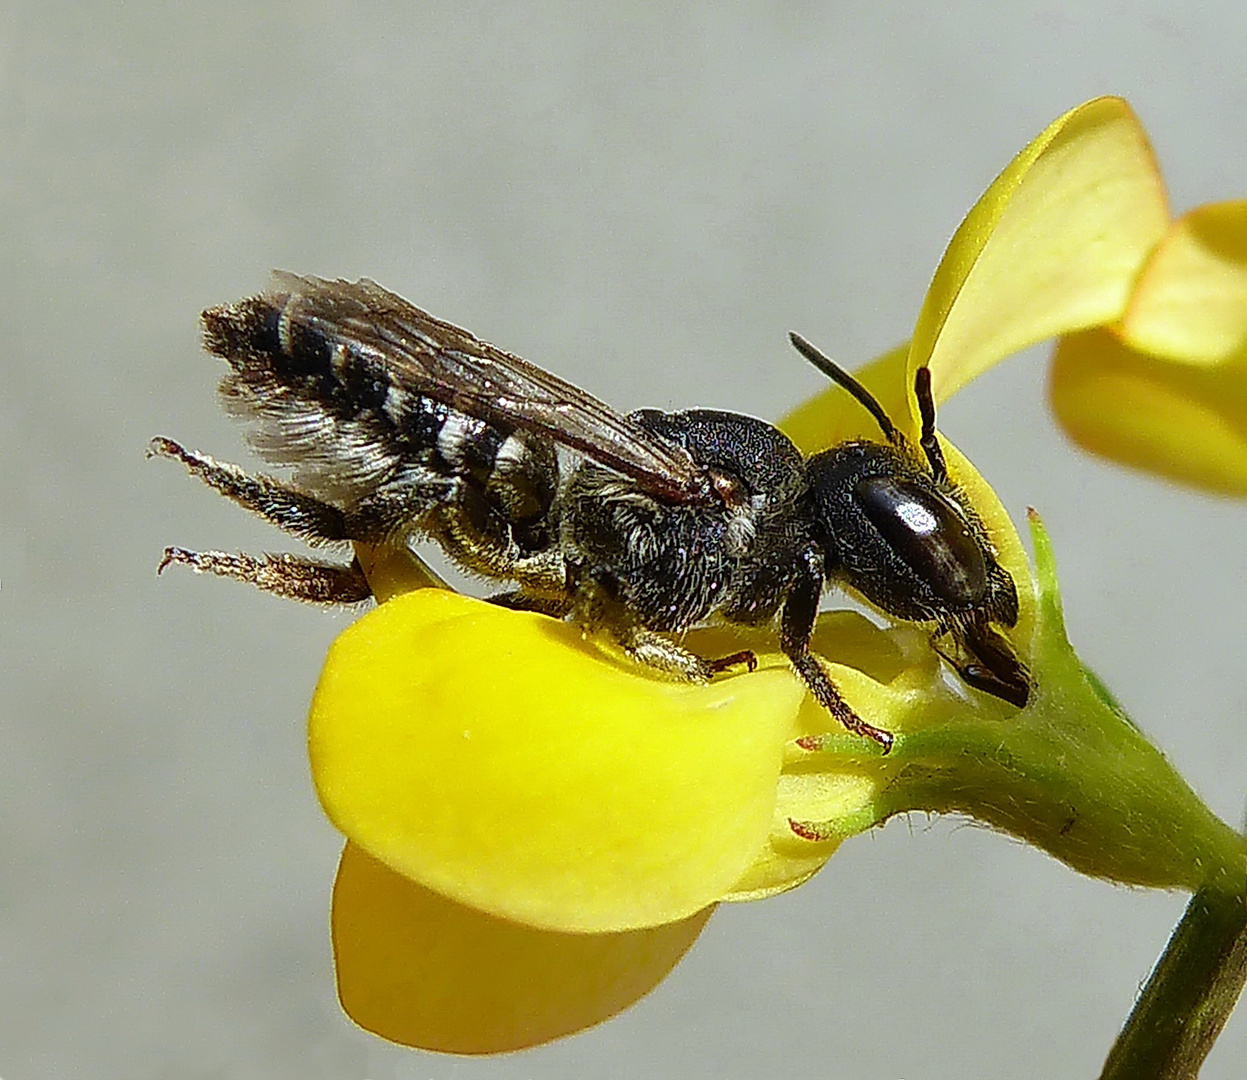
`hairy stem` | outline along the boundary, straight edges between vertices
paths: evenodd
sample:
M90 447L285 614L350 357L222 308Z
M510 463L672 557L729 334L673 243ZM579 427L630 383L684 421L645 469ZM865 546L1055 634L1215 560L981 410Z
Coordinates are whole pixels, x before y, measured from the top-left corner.
M1108 1056L1099 1080L1193 1080L1229 1017L1247 981L1247 875L1235 878L1222 878L1198 891L1192 898Z

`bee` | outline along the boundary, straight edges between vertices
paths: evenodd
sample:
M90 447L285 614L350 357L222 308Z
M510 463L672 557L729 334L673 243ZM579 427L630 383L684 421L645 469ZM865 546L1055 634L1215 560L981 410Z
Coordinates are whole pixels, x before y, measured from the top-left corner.
M809 646L821 597L828 584L844 585L896 618L933 623L936 637L950 641L949 660L967 684L1021 705L1028 688L1026 672L993 624L1017 622L1017 593L972 508L948 477L935 437L929 380L918 379L926 464L860 384L795 334L793 344L873 412L888 443L844 443L807 460L782 432L753 416L710 410L619 412L550 373L429 314L370 281L346 282L278 273L269 292L203 312L204 347L230 364L219 390L226 410L251 424L250 441L266 461L293 470L288 481L252 474L160 437L151 442L150 453L179 460L200 480L281 528L313 544L349 542L408 550L417 539L432 539L464 571L514 586L494 602L572 619L591 632L605 631L633 660L681 679L704 681L738 663L755 664L749 651L709 660L686 650L675 638L711 618L750 627L778 622L780 647L812 694L847 729L891 749L893 735L862 720L844 699ZM284 596L323 603L354 603L371 595L362 569L285 555L257 557L168 548L163 561L236 578Z

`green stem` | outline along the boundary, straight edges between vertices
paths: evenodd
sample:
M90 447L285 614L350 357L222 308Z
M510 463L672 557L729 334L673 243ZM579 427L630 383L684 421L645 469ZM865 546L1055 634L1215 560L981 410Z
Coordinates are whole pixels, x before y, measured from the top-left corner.
M1107 1058L1099 1080L1193 1080L1232 1011L1247 981L1247 879L1215 882L1195 893Z

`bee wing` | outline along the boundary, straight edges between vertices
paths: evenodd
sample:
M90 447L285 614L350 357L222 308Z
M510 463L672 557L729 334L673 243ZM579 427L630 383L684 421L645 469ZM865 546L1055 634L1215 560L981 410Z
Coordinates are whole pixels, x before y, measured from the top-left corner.
M354 283L276 272L271 297L287 317L321 333L329 342L350 348L362 362L385 375L397 388L434 399L485 422L543 435L637 481L647 492L681 503L705 502L713 497L709 479L687 451L649 431L586 392L531 363L480 340L467 331L435 317L366 278Z

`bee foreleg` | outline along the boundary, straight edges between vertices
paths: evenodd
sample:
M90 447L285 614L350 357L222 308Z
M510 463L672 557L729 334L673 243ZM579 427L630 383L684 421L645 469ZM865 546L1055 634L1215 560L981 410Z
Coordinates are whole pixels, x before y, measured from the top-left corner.
M288 554L268 554L260 557L243 554L233 555L219 551L195 552L175 547L168 547L156 573L173 564L185 565L197 573L209 573L244 582L284 598L329 605L360 603L370 598L372 591L358 563L343 565L324 563Z
M182 462L193 476L240 505L299 538L312 543L338 542L350 539L344 514L337 508L300 492L270 477L248 474L238 466L218 461L207 455L186 449L172 439L157 437L149 444L148 455L167 457Z
M850 732L879 742L886 754L895 740L893 735L862 720L841 695L820 661L810 650L809 645L816 618L824 580L822 557L814 551L807 551L804 561L805 573L794 583L785 601L781 619L781 647L810 692L823 707Z

